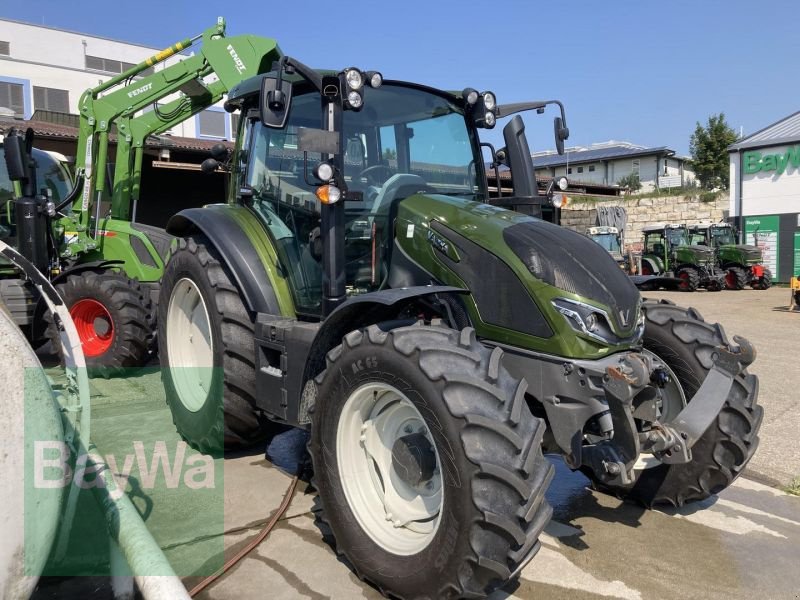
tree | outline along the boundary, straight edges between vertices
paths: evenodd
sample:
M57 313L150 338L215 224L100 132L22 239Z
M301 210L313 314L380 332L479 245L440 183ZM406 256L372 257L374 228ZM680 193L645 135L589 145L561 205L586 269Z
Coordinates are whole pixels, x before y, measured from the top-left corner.
M720 188L729 189L729 161L727 148L737 140L736 132L726 123L724 112L717 115L710 115L705 127L698 122L690 140L690 149L693 169L702 187L706 189Z
M631 193L638 191L642 187L638 173L632 173L628 175L621 178L617 183L620 187L627 190Z

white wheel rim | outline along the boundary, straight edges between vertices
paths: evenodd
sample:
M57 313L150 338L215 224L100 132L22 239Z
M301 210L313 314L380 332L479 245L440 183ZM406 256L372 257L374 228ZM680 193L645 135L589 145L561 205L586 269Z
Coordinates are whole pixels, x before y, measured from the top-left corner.
M210 317L202 295L194 282L187 278L182 278L174 286L168 305L166 329L168 361L171 378L180 401L187 410L195 413L202 408L211 391L213 371L213 352Z
M370 383L357 388L347 400L339 417L336 439L336 449L340 480L350 508L362 528L377 545L394 555L413 555L428 546L438 529L443 501L443 490L439 455L424 419L413 403L402 393L392 386L380 383ZM435 455L435 467L430 478L415 487L399 476L392 459L392 451L399 439L412 434L423 434Z
M674 372L664 361L651 351L643 349L643 353L655 361L657 366L665 370L669 377L669 381L663 389L664 398L669 401L670 406L664 406L662 403L660 420L667 422L671 421L687 404L685 393ZM634 470L643 470L656 467L663 463L651 453L641 453L634 464Z

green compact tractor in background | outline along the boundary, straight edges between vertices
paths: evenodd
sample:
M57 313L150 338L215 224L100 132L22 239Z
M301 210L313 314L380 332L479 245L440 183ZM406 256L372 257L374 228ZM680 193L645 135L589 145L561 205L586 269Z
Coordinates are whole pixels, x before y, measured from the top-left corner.
M678 290L690 292L704 287L710 291L720 291L725 285L724 275L717 267L715 250L707 245L690 244L687 228L683 225L654 224L643 228L644 240L644 248L642 258L642 276L657 275L673 276L680 280Z
M515 115L503 128L504 148L492 152L494 161L510 166L515 197L503 199L536 215L556 192L539 195L520 111L545 109L549 101L497 106L494 94L469 88L458 94L402 81L384 81L380 73L351 67L340 71L316 71L285 55L271 72L246 80L231 90L225 107L242 115L230 164L229 195L218 204L180 211L166 228L175 238L162 278L157 337L167 398L177 430L193 447L212 453L263 439L270 421L308 428L315 484L337 548L359 574L388 595L401 598L480 598L518 574L539 549L538 537L552 514L544 494L555 471L544 453L559 453L570 468L583 471L599 489L651 506L699 501L731 485L755 452L762 415L756 377L746 371L755 354L745 339L731 343L721 327L705 323L697 313L665 302L645 301L614 259L586 237L532 216L490 205L479 130L494 127L497 118ZM562 108L555 120L556 144L562 148L568 133Z
M771 272L763 264L763 255L761 250L758 246L746 244L738 244L735 230L730 224L724 223L694 225L691 229L692 240L693 244L708 246L716 250L719 268L725 273L725 281L727 289L734 290L742 290L747 284L757 290L767 290L771 285Z
M141 366L151 357L159 286L171 238L164 230L135 222L146 139L167 130L221 100L229 89L250 76L268 71L281 54L275 40L248 35L225 37L225 21L219 18L217 24L197 36L177 43L84 93L79 102L80 120L74 183L71 189L38 188L37 177L52 169L44 154L31 147L31 135L12 129L5 137L4 146L8 178L14 181L15 192L0 198L0 234L51 279L70 310L82 341L88 367L100 375L110 375L123 368ZM16 322L26 329L33 343L58 336L55 327L23 275L13 266L0 264L0 297L9 307ZM194 44L202 39L202 46L193 54L153 72L153 67ZM113 162L109 156L109 137L115 128L116 144Z

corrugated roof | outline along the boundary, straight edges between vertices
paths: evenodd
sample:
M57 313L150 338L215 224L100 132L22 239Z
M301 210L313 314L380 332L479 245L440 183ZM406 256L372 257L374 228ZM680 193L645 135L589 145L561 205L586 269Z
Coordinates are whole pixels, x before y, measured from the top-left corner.
M4 133L13 127L24 131L29 127L33 128L36 137L56 139L73 140L78 140L78 128L60 123L53 123L41 121L0 120L0 133ZM162 134L148 137L145 143L148 148L169 148L181 150L204 152L210 151L213 146L220 143L232 149L233 143L226 140L215 140L183 137ZM112 134L108 138L112 144L116 142L116 135Z
M800 110L750 135L729 146L728 151L734 151L747 148L795 143L800 141Z
M639 149L620 146L565 153L564 155L538 156L533 159L535 168L562 166L568 164L572 165L588 163L603 160L658 154L659 155L675 155L674 151L664 146L660 147Z

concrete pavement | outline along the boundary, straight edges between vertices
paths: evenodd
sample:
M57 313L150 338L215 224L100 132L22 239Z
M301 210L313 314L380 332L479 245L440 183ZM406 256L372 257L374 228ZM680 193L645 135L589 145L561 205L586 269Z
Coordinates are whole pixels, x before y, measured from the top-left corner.
M735 334L747 338L756 347L757 357L750 370L759 376L759 402L764 408L764 417L760 432L760 446L746 469L749 474L764 481L784 486L800 475L800 312L787 312L790 293L788 289L773 287L764 291L750 290L711 292L702 290L691 293L675 292L645 292L644 296L650 298L666 298L680 305L696 307L707 322L721 322L730 340Z
M494 594L492 598L752 598L796 598L800 585L800 499L744 476L717 497L676 510L648 511L587 489L585 477L567 470L560 459L554 459L558 473L547 495L556 512L542 539L542 550L522 572L519 581ZM135 502L145 516L147 525L188 587L218 568L224 560L254 537L278 505L290 479L258 452L214 461L215 489L203 490L149 488L137 477ZM676 294L672 292L648 293L648 297L667 297L681 304L695 306L708 321L721 320L729 334L742 334L755 344L760 354L752 369L761 379L760 400L766 410L759 449L748 470L759 479L785 484L800 472L800 445L796 441L800 409L800 372L796 360L800 328L800 315L783 312L788 290ZM287 598L379 598L377 591L362 582L335 556L315 516L317 498L302 486L271 537L199 597L208 599ZM125 380L92 380L92 438L103 453L132 454L133 441L142 441L149 450L157 440L165 443L172 462L181 441L174 429L157 372L140 372ZM39 597L63 597L64 586L40 591ZM187 449L184 474L194 453ZM101 530L94 528L95 546Z

